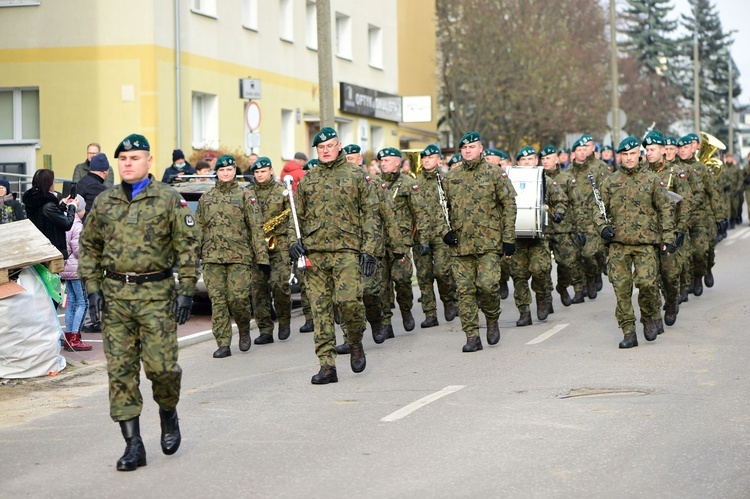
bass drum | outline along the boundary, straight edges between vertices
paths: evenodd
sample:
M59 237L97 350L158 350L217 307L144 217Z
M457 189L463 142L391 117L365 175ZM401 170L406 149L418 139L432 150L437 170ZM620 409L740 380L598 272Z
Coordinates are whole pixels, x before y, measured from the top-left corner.
M507 173L516 191L517 214L515 228L516 238L543 238L547 222L544 207L545 182L544 169L540 167L522 167L514 166L508 169Z

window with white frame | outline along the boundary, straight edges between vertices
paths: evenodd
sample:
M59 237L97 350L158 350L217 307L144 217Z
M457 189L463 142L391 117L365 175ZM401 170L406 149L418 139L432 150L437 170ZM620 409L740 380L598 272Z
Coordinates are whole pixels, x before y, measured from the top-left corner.
M5 143L32 142L38 142L40 138L39 88L9 88L0 90L0 142Z
M370 25L368 27L369 55L369 65L375 68L382 69L383 67L383 48L382 29L376 26Z
M191 0L191 9L193 12L211 17L217 17L216 0Z
M380 150L384 147L384 131L383 127L379 126L371 126L370 132L371 142L371 149L374 153Z
M336 13L336 55L339 57L351 60L352 58L352 45L351 22L350 16L337 12Z
M293 159L295 153L294 120L294 110L281 109L281 155L284 160L289 160Z
M306 44L309 49L317 50L317 8L315 0L307 0L306 7Z
M292 0L279 0L279 28L280 38L285 41L292 42L294 38L293 35L294 32L293 27L293 5Z
M219 135L218 124L218 98L216 95L198 92L193 92L192 105L192 142L193 148L199 149L204 148L218 148L218 139Z
M257 31L258 29L258 0L243 0L243 25L245 28Z

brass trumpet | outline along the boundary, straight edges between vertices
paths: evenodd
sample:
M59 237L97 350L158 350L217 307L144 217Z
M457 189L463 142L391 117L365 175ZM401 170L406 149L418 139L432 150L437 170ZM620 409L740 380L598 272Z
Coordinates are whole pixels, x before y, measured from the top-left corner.
M700 148L697 152L697 160L706 165L714 177L717 178L722 174L722 162L712 156L719 150L725 150L726 148L725 144L717 138L705 132L701 132L701 144Z
M287 208L278 215L265 222L262 227L264 234L268 234L273 230L289 216L291 209ZM269 250L273 250L276 249L276 238L273 234L264 238L266 243Z

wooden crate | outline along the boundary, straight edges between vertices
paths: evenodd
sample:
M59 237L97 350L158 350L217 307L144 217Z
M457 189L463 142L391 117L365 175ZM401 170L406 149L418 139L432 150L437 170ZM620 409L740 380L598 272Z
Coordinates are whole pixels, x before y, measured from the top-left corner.
M36 227L29 219L0 225L0 239L3 247L0 253L0 285L4 284L9 282L9 271L13 269L19 269L39 263L46 264L51 272L58 273L64 269L64 261L61 253L52 244Z

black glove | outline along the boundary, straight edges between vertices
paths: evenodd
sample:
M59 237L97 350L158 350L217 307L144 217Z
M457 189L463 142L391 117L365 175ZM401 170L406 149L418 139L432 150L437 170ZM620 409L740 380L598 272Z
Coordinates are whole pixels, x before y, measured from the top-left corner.
M401 253L393 253L394 258L397 260L402 260L405 256L405 254Z
M726 233L728 229L729 225L729 224L727 219L724 219L719 222L721 225L721 231L722 233Z
M503 249L503 252L505 256L511 256L515 254L516 250L516 245L513 243L505 243L505 241L502 245Z
M601 232L601 236L605 241L610 242L615 237L615 233L611 226L605 226L602 230Z
M194 297L180 294L176 297L174 305L174 312L177 323L181 325L188 321L190 317L193 299Z
M457 236L453 230L451 230L445 234L443 238L443 240L447 245L452 246L457 246L458 244L458 240Z
M418 254L422 256L426 256L430 254L430 247L428 243L420 243L418 247Z
M372 256L366 253L361 253L359 256L359 262L361 270L364 276L367 277L371 276L374 273L376 265L376 259Z
M262 272L266 279L269 279L271 275L271 269L270 265L266 264L258 264L258 269Z
M676 245L672 243L664 243L663 246L662 253L666 253L667 255L671 255L675 253L677 249Z
M586 236L584 232L578 232L577 231L576 236L581 246L585 246L586 242Z
M676 235L676 242L675 246L678 248L682 247L684 243L685 238L685 234L682 232L677 232Z
M555 212L553 218L554 223L561 223L563 220L563 215L559 213Z
M293 262L295 262L302 256L306 254L306 248L300 239L294 243L290 247L289 252L290 258L291 256Z
M92 323L100 323L102 319L102 313L103 313L105 304L103 295L101 291L96 291L88 295L89 309L89 316Z

